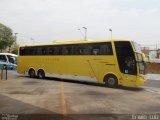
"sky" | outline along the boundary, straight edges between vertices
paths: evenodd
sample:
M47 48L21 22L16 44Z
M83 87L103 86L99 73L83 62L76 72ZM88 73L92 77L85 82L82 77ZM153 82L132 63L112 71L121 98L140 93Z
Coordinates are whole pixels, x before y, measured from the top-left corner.
M0 22L5 25L11 28L14 33L18 33L17 36L17 42L20 44L32 44L51 43L55 41L68 40L77 40L84 39L84 34L85 30L81 27L87 27L87 39L94 39L98 40L111 39L111 33L108 29L112 29L112 37L116 39L131 39L143 45L151 46L157 44L160 46L160 0L0 0ZM80 29L81 31L77 30Z

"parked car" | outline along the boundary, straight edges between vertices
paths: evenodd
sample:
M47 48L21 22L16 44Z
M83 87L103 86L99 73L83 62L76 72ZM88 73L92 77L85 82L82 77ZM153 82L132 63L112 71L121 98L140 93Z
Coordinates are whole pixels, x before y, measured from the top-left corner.
M7 67L7 69L13 70L17 68L17 55L9 53L0 53L0 69L2 69L5 64Z

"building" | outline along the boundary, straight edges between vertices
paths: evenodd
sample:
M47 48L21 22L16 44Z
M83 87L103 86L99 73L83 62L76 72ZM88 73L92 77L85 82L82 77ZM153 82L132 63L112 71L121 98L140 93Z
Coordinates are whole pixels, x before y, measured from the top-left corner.
M155 50L157 49L151 49L148 47L141 47L141 51L145 54L149 56L150 56L151 59L160 59L160 49Z

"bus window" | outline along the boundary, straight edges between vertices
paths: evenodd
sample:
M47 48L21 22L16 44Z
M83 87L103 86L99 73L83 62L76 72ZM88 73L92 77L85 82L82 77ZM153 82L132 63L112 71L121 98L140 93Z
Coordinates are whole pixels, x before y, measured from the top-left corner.
M95 48L93 48L92 53L94 55L99 55L100 50Z
M62 55L72 55L72 45L66 45L68 46L63 46L62 49Z
M26 55L36 55L37 53L37 48L35 47L28 47L28 54Z
M83 47L83 51L82 49L83 53L82 51L83 55L92 55L92 45L90 44L84 44Z
M49 47L48 53L49 55L53 55L54 53L54 47Z
M42 53L41 51L42 55L47 55L47 47L45 47L41 48Z
M91 44L92 46L92 54L95 55L113 55L113 52L112 47L110 42L106 43L99 43Z
M100 44L100 54L103 55L113 55L113 52L111 42L107 42L107 43Z
M41 47L37 47L37 55L41 55L42 54Z
M48 54L47 51L47 47L42 47L40 46L36 48L36 54L34 55L47 55Z
M21 47L20 50L20 55L24 56L27 55L36 55L37 53L37 48L35 47L25 47L27 48Z
M20 47L20 55L25 55L25 48L24 47Z
M54 55L59 55L59 52L60 48L61 47L56 46L52 47L53 56Z
M62 55L67 55L68 53L68 49L67 51L66 46L63 46L62 49Z
M99 55L100 53L100 45L96 43L97 44L92 44L92 55Z
M83 46L80 44L76 44L78 45L73 45L73 54L76 55L82 55L83 53Z

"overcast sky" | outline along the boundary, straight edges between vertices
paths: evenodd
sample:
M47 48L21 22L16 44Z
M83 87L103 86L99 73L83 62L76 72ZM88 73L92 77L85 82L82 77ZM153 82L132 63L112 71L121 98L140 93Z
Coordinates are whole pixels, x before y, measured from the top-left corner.
M13 31L18 33L18 43L26 44L39 43L50 43L56 40L79 40L84 38L77 29L81 29L82 33L84 33L84 29L81 27L87 27L87 39L110 39L110 33L108 29L111 28L113 31L113 38L124 38L131 39L139 43L144 44L160 44L160 0L0 0L0 22L10 27Z

